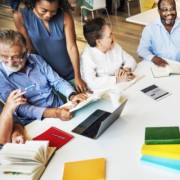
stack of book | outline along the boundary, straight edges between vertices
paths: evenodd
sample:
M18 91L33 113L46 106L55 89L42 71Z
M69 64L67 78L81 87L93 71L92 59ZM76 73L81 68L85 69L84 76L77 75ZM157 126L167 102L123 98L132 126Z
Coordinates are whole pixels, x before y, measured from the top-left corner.
M145 131L145 143L142 147L141 152L142 154L141 161L150 165L162 167L167 169L167 168L175 171L180 172L180 134L179 127L147 127Z

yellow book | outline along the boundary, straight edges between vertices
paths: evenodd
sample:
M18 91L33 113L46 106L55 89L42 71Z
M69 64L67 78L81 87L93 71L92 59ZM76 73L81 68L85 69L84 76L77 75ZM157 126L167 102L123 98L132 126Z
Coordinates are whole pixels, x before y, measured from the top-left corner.
M69 162L65 163L64 168L63 180L105 180L105 165L106 163L104 158L98 158L96 159L83 160L81 161Z
M142 147L141 152L143 155L154 156L160 157L173 159L178 160L180 160L180 144L168 144L164 145L166 144L156 145L145 145L145 143Z

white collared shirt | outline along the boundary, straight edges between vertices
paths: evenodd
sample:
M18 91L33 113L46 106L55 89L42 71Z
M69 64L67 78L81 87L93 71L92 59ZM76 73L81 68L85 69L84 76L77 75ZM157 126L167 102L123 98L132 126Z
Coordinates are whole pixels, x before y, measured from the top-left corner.
M83 80L87 83L88 87L92 90L104 88L106 88L116 83L116 81L115 72L122 66L127 67L132 69L132 71L134 70L136 66L136 62L132 56L131 56L127 53L116 43L115 43L113 48L106 53L104 53L95 47L91 47L88 45L84 50L82 53L81 58L80 64L81 66L81 73Z

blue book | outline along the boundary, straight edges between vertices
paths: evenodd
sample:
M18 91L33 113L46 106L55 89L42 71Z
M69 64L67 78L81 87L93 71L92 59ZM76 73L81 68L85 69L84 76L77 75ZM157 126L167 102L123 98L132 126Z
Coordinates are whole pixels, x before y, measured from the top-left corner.
M140 160L145 163L155 166L157 166L167 168L175 171L179 173L180 173L180 160L176 160L165 158L156 157L152 156L148 156L144 155L145 156L142 156Z

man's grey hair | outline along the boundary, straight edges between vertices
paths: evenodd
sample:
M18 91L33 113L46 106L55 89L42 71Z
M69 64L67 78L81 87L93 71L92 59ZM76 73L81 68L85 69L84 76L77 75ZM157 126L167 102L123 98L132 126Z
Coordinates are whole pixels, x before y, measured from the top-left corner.
M1 30L0 33L0 43L5 44L7 44L11 46L16 45L21 45L22 49L22 51L26 51L26 41L23 35L19 32L12 30Z

